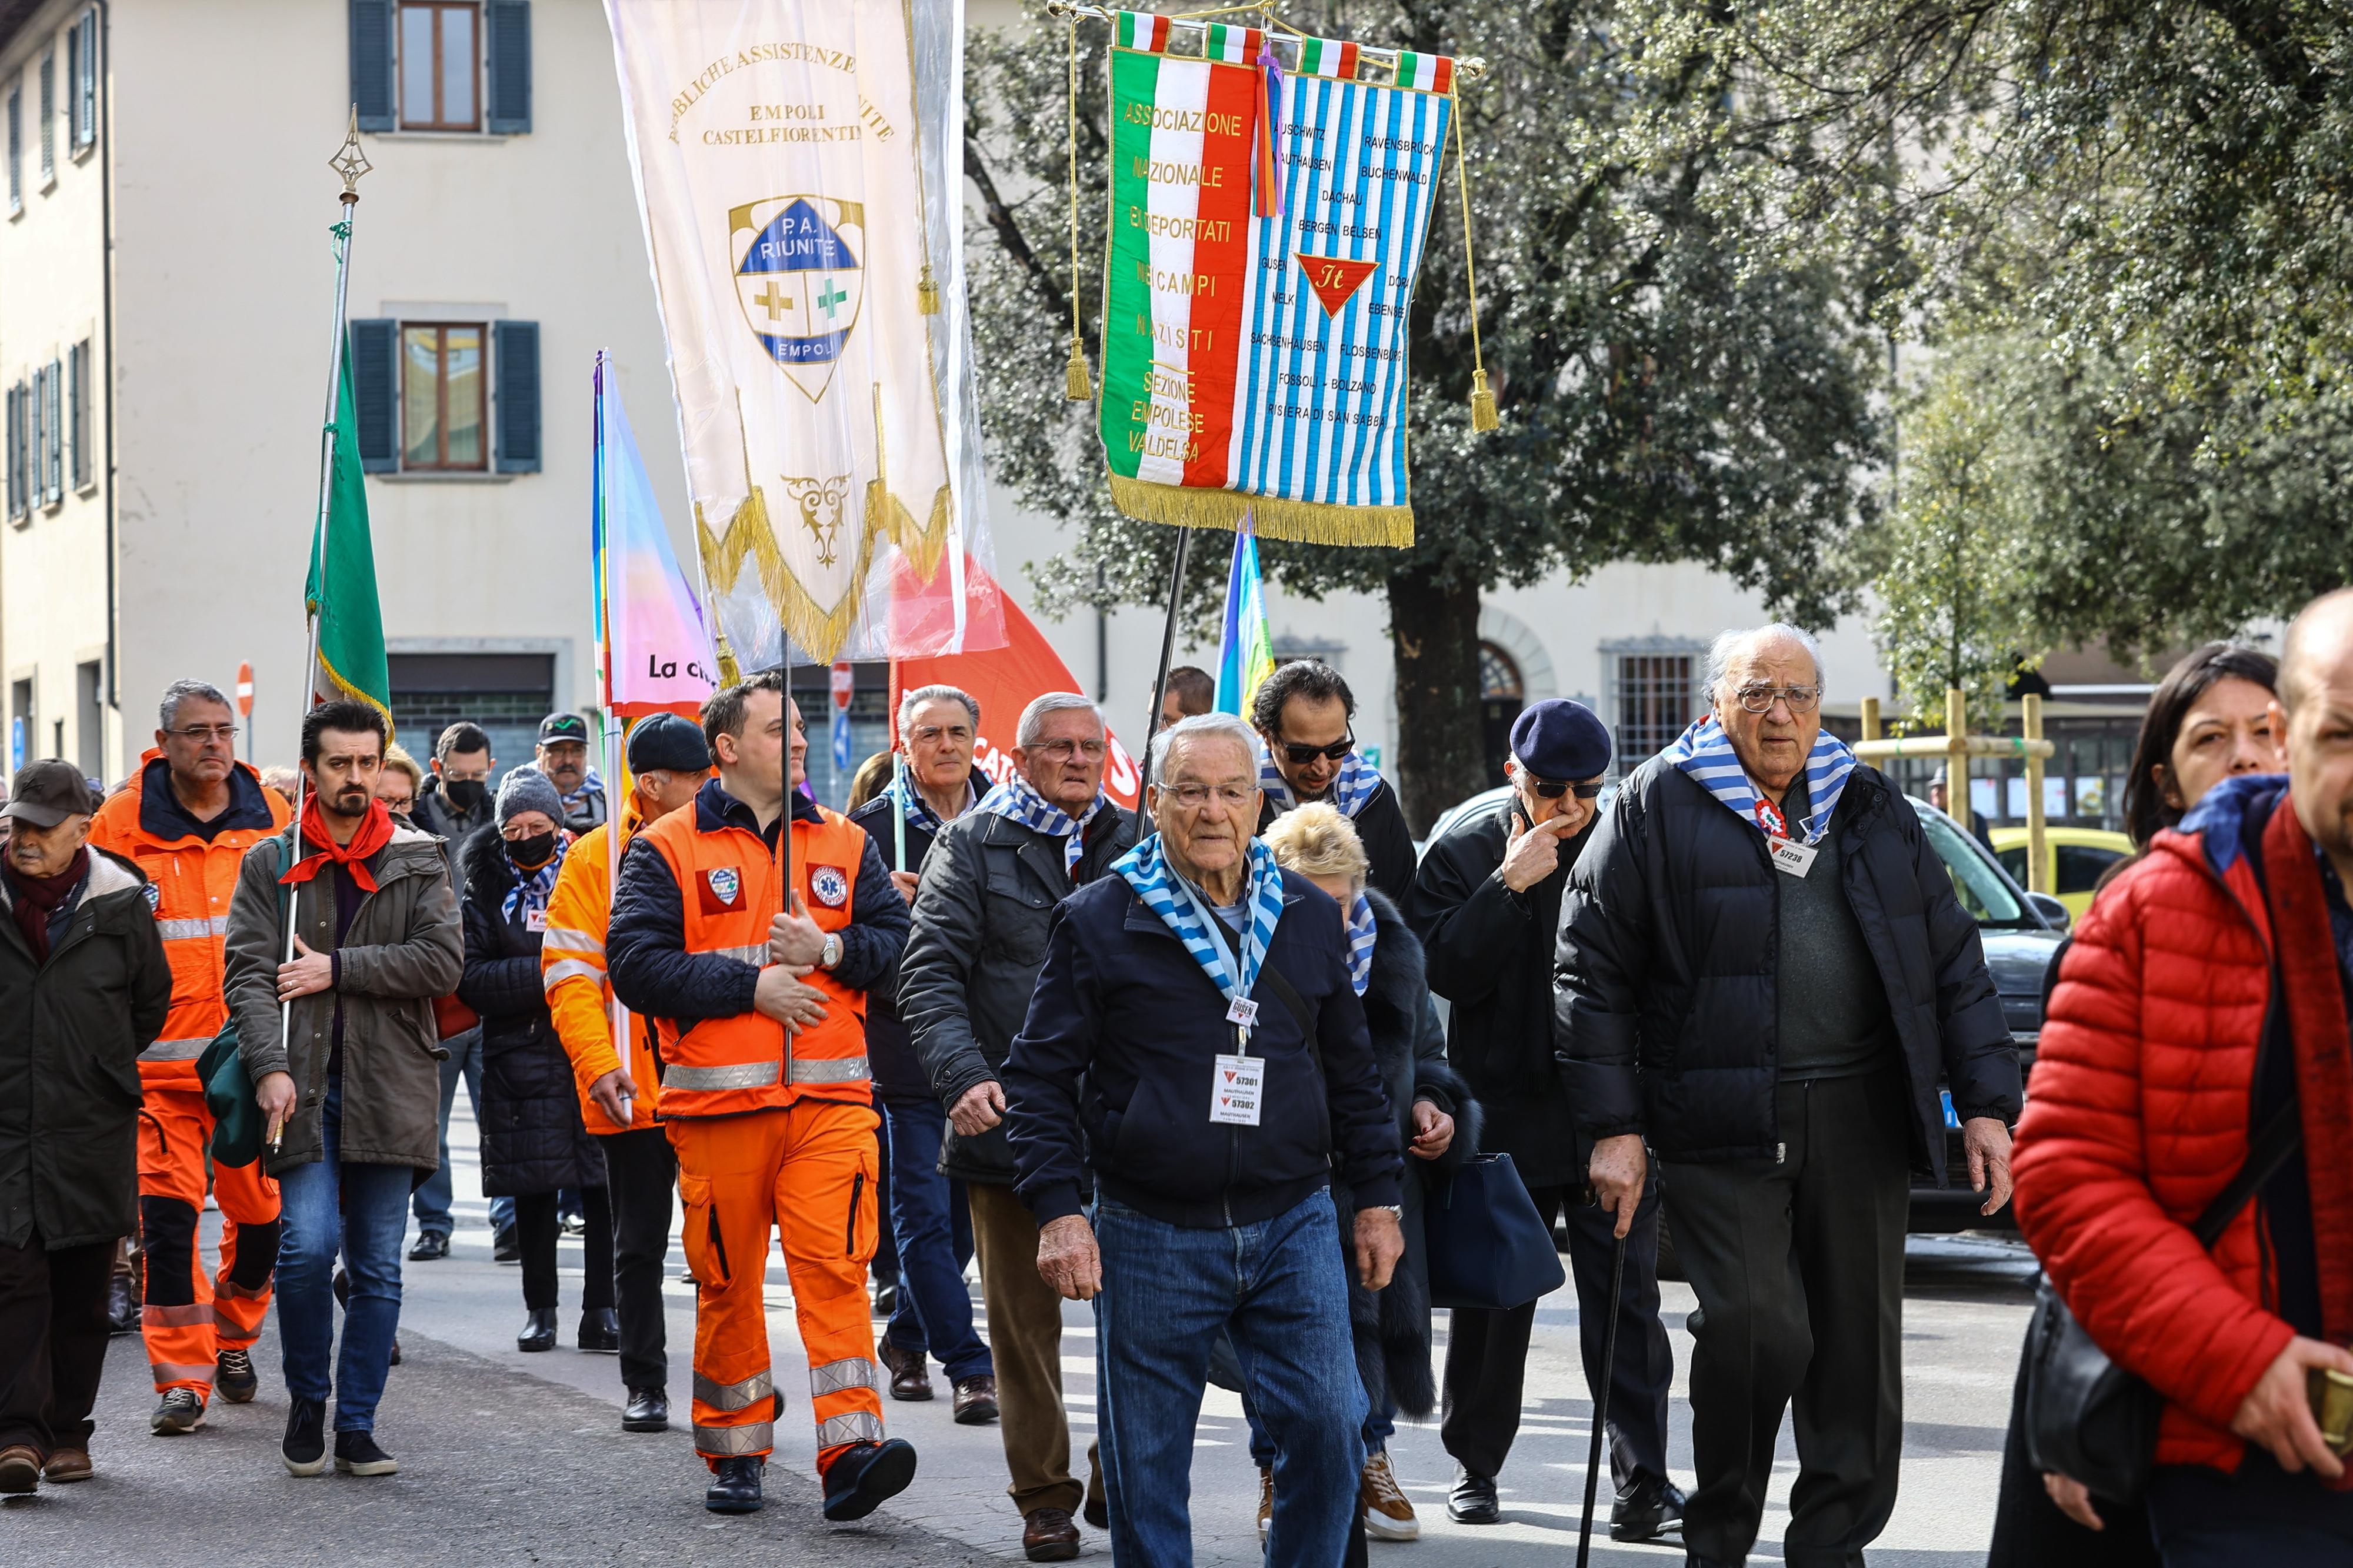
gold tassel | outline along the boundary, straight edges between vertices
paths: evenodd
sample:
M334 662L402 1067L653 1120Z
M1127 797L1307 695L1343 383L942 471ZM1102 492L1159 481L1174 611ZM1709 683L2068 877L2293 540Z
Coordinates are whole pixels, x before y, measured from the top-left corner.
M1091 401L1093 395L1088 363L1083 354L1080 340L1074 333L1071 340L1069 358L1066 364L1066 397L1068 401L1080 402Z
M919 311L929 316L941 314L941 301L940 291L930 263L927 259L923 264L917 287Z
M1078 192L1075 154L1075 122L1080 109L1077 103L1075 17L1067 26L1067 53L1066 157L1068 176L1071 325L1071 347L1066 367L1066 400L1073 402L1092 401L1093 395L1088 363L1084 354L1081 329L1079 286Z
M1500 422L1495 396L1488 384L1486 374L1482 368L1474 371L1474 384L1470 398L1472 427L1474 433L1483 433L1496 430Z

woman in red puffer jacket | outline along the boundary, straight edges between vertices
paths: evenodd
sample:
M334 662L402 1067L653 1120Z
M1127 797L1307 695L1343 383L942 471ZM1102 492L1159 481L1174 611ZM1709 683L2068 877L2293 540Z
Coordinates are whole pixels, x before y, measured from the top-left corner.
M2336 1347L2353 1336L2353 1072L2340 965L2322 866L2278 775L2229 780L2107 889L2080 928L2053 996L2015 1153L2018 1220L2052 1281L2095 1342L2166 1396L2148 1510L2167 1564L2242 1562L2260 1545L2269 1568L2306 1561L2353 1562L2353 1500L2304 1402L2306 1368L2327 1364L2353 1374L2353 1356ZM2250 1126L2297 1096L2305 1144L2207 1252L2189 1228L2246 1161ZM2259 1063L2274 956L2284 981L2293 1050Z

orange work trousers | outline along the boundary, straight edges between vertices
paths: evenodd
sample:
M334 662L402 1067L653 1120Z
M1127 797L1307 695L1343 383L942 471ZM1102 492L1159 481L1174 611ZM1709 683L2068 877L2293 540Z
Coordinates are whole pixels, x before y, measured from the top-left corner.
M140 1125L139 1179L145 1281L142 1330L155 1389L189 1388L208 1403L219 1350L248 1347L258 1336L268 1308L278 1246L280 1203L278 1183L264 1173L261 1161L244 1167L217 1166L213 1173L213 1192L223 1216L217 1277L206 1272L200 1253L197 1226L206 1193L206 1146L215 1124L200 1087L146 1087Z
M851 1444L884 1438L880 1384L865 1280L877 1237L878 1116L866 1105L804 1100L788 1108L733 1116L670 1120L665 1123L677 1154L687 1258L698 1285L692 1424L696 1450L713 1465L725 1457L770 1454L774 1446L773 1415L783 1406L772 1377L764 1289L771 1233L779 1231L800 1335L807 1358L819 1476Z

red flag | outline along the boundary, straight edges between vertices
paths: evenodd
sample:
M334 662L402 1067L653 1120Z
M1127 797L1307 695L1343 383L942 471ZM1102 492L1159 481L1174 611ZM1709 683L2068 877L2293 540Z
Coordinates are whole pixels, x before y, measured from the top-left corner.
M975 763L1000 783L1015 772L1010 754L1020 713L1033 699L1047 692L1083 690L1059 656L1010 595L976 563L967 563L967 592L992 598L1001 609L1006 646L984 651L892 661L889 706L895 724L900 700L907 689L935 683L954 686L975 697L982 710ZM1103 787L1115 803L1132 810L1137 804L1141 771L1113 735Z

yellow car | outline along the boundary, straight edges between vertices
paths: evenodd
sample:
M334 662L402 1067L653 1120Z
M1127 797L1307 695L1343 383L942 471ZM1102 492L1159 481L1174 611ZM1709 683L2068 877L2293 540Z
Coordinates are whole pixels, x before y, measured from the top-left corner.
M2073 920L2080 920L2088 910L2098 879L2112 865L2134 853L2130 838L2120 832L2070 826L2049 826L2045 828L2046 886L2067 908ZM2000 864L2022 888L2028 884L2028 830L2023 826L1993 827L1989 835Z

